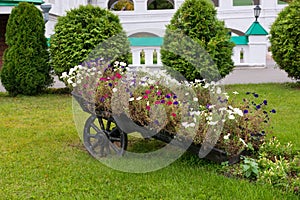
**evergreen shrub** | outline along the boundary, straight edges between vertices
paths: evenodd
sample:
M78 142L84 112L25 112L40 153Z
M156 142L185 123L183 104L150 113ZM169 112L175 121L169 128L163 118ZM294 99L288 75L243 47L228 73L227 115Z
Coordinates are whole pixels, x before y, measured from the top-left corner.
M233 70L232 51L234 45L230 40L229 30L225 28L224 23L216 18L216 10L211 1L205 0L186 0L173 16L170 23L167 27L166 33L164 39L164 43L161 50L162 61L164 65L181 73L187 80L191 81L204 78L212 80L217 80L227 75Z
M300 35L300 1L298 0L293 1L286 7L281 11L273 24L272 24L270 33L271 35L270 41L271 43L271 51L274 59L281 69L285 70L290 78L300 79Z
M51 68L49 64L49 56L46 37L44 36L45 32L45 25L41 11L32 4L23 2L14 8L11 13L7 25L5 38L8 46L4 53L3 61L4 63L1 72L1 82L10 95L14 96L18 94L31 95L36 95L49 86L53 81L50 72Z

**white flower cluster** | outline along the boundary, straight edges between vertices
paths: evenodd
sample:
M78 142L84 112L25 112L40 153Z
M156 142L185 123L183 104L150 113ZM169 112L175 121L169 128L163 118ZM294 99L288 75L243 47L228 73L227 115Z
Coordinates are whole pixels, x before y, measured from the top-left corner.
M63 72L61 76L59 77L65 81L74 88L75 87L79 84L81 84L82 80L88 77L92 77L96 75L96 74L100 75L103 73L100 71L96 69L98 68L94 67L90 68L80 65L79 65L70 69L68 73L67 72Z

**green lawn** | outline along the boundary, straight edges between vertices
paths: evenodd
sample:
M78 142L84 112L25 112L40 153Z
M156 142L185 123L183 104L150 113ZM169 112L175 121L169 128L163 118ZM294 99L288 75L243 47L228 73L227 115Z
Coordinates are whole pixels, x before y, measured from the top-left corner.
M75 128L72 113L72 101L69 95L46 94L35 97L20 96L15 98L7 97L5 93L0 93L0 199L156 199L270 199L298 199L296 195L283 193L279 190L275 189L268 185L260 185L219 175L216 171L220 166L186 155L169 166L159 171L143 174L132 174L115 171L105 166L91 156L84 150ZM298 150L300 146L300 120L300 90L280 84L260 84L258 85L236 85L228 86L228 91L254 91L267 98L271 106L278 110L273 119L274 133L283 142L292 140Z

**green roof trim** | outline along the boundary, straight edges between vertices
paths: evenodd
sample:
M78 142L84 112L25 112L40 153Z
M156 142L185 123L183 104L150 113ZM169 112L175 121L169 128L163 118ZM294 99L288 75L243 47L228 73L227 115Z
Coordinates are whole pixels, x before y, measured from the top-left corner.
M25 2L32 3L36 5L40 5L44 3L44 1L42 0L3 0L0 2L0 6L15 6L17 5L21 2Z
M231 41L237 45L247 45L248 43L248 36L232 36L230 40Z
M252 24L246 32L245 35L268 35L268 32L261 26L259 22L256 21L252 23Z
M163 43L163 38L161 37L138 37L140 38L134 37L130 37L128 38L131 46L161 46Z

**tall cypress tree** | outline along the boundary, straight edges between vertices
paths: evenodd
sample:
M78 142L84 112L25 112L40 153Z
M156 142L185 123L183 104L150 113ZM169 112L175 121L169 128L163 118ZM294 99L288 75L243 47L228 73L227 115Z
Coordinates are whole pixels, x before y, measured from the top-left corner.
M5 36L8 47L4 53L3 61L4 61L3 67L1 73L1 82L10 95L14 96L18 94L33 95L37 94L50 85L53 81L50 75L49 54L47 48L47 41L45 35L45 26L42 14L33 4L23 2L21 3L13 9L9 18Z

